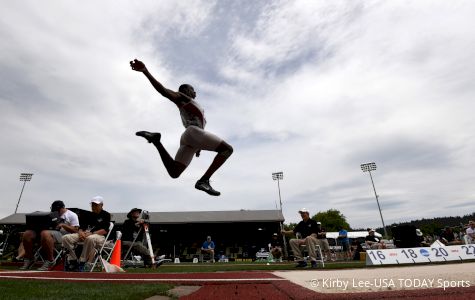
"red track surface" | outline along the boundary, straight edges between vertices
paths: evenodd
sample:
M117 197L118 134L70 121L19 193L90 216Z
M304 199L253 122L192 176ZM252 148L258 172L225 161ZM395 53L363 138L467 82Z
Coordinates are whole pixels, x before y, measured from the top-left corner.
M278 300L291 299L391 299L427 299L431 300L470 299L475 299L475 286L462 288L442 289L431 289L381 292L324 294L313 291L280 278L269 272L226 272L204 273L150 273L146 274L132 273L109 274L105 273L77 273L55 272L18 272L4 271L0 273L0 278L16 280L21 279L78 281L103 281L119 283L129 282L152 283L162 282L180 285L198 285L202 286L199 290L189 295L179 298L184 300L201 299L237 299L241 300L266 299Z

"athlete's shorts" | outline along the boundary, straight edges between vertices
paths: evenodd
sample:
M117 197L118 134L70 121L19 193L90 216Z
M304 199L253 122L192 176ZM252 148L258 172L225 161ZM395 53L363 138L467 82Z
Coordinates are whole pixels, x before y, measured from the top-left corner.
M187 127L183 134L181 136L180 143L180 147L176 153L175 160L187 166L188 166L196 152L203 150L214 151L223 141L221 138L196 126L192 125Z

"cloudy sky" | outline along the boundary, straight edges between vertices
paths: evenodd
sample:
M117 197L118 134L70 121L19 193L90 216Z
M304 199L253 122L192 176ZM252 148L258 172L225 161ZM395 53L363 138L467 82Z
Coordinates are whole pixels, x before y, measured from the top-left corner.
M124 213L134 206L154 211L275 209L278 201L277 182L272 180L271 172L284 171L284 178L280 183L285 222L298 222L297 209L305 207L314 213L332 208L342 211L352 227L381 226L369 175L361 171L360 164L375 161L378 168L373 174L386 224L425 217L461 215L475 212L475 128L473 117L475 110L475 18L475 1L215 1L3 1L0 22L0 218L13 214L22 186L18 176L22 172L34 172L33 180L27 184L18 211L25 212L48 209L54 199L63 199L67 206L88 209L90 197L101 194L105 199L105 210ZM208 130L217 134L234 146L233 157L213 177L212 185L223 194L218 198L196 190L193 185L213 159L214 153L208 152L195 159L179 179L169 178L154 147L134 135L137 130L161 131L164 144L174 156L183 128L176 107L157 93L142 74L130 70L129 61L134 58L144 60L153 75L167 87L173 89L185 82L193 85L206 112Z

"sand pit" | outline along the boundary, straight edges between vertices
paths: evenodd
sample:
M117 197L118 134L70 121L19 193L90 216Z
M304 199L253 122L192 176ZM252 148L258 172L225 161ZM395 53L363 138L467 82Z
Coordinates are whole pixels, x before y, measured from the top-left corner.
M311 290L321 293L338 293L379 292L399 290L430 289L451 289L456 288L461 289L475 286L475 262L469 263L448 264L388 267L374 267L361 269L341 270L326 270L322 269L313 271L284 271L274 272L274 274Z

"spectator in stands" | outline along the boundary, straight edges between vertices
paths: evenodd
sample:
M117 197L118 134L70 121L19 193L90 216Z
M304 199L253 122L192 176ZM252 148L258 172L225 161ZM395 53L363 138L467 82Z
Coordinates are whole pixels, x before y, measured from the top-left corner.
M317 237L317 243L320 247L324 255L324 259L327 260L330 258L334 260L331 256L330 248L329 243L326 237L326 231L324 227L323 228L321 222L317 222L317 232L318 230Z
M270 251L272 255L273 259L281 260L282 258L282 244L277 233L274 233L272 236L271 242L269 243L270 245Z
M426 240L421 230L420 229L416 229L416 236L417 242L419 247L429 247L430 245Z
M201 252L204 253L210 254L212 262L214 263L215 261L215 256L214 258L215 250L215 243L212 241L211 236L207 236L207 238L205 242L203 244L201 248Z
M122 247L122 255L126 255L130 248L133 253L142 256L144 263L145 267L152 267L152 258L150 255L150 251L144 246L143 241L144 228L142 227L146 220L140 218L142 210L138 208L133 208L127 215L127 220L124 221L122 228L122 235L121 239Z
M45 256L43 265L37 270L46 271L53 267L54 263L54 253L55 243L61 244L64 236L68 234L77 232L79 227L79 222L77 214L65 208L64 202L60 200L55 200L51 206L51 212L57 216L57 225L55 230L42 230L40 233L41 251ZM32 230L27 230L23 235L22 243L25 252L24 257L24 263L20 270L28 270L34 263L33 245L36 238L36 232Z
M346 231L343 226L340 226L338 234L339 234L337 239L338 243L338 244L342 246L343 253L347 254L346 255L346 260L351 260L352 256L350 243L349 241L347 229Z
M78 233L65 235L63 238L63 247L68 251L67 262L66 262L69 271L85 271L85 266L86 262L90 264L93 262L95 254L95 249L100 248L105 241L105 237L107 234L109 229L111 217L109 213L103 209L103 197L97 196L90 201L92 213L86 220L81 220L81 225ZM79 262L74 249L78 243L83 242L83 248L79 260Z
M300 246L306 245L311 262L311 267L316 269L317 265L317 260L316 249L318 228L316 220L310 219L309 212L305 207L298 211L302 219L292 231L288 231L282 230L282 234L286 234L295 233L296 238L290 240L289 242L294 256L297 263L296 267L303 268L307 266L307 262L304 260Z
M439 240L445 245L459 245L463 243L458 239L456 239L455 235L451 227L446 225L440 236Z
M365 241L366 245L371 249L385 249L386 247L384 243L380 239L375 236L375 231L374 229L370 229L368 233L368 236L366 236Z
M468 226L468 227L466 230L467 242L470 244L475 244L475 221L471 220L470 219Z

